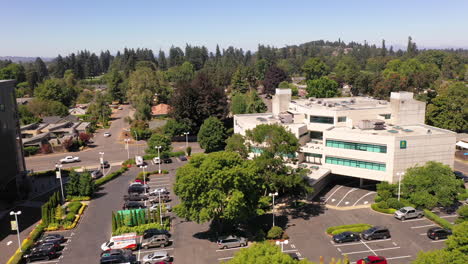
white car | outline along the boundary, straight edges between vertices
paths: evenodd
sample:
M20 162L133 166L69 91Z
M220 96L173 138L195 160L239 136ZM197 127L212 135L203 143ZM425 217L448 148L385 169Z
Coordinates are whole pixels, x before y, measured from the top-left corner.
M157 188L151 191L149 194L150 195L158 196L160 194L158 193L165 194L169 194L169 191L164 187L160 187L162 188Z
M155 211L159 210L159 204L157 203L154 204L149 207L150 212L151 211ZM173 211L172 210L172 206L168 204L164 203L162 204L162 208L164 208L169 212ZM157 201L156 199L155 201Z
M161 159L158 157L154 157L153 160L154 164L160 164L161 163Z
M104 135L104 137L110 137L111 135L111 133L109 132L105 132Z
M150 254L144 256L142 261L141 262L146 264L147 263L153 264L156 263L163 261L170 261L171 258L168 252L166 251L157 251Z
M68 163L79 162L80 161L79 157L68 156L64 158L59 161L62 165L64 163Z

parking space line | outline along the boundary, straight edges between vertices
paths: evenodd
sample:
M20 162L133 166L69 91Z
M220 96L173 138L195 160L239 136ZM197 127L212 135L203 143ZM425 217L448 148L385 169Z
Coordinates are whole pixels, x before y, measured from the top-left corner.
M458 217L458 215L454 214L456 215L451 215L439 216L442 218L447 218L454 217Z
M325 202L327 202L337 191L343 187L345 186L342 185L338 187L330 196L326 198Z
M33 263L38 264L53 263L58 263L59 262L58 258L57 260L49 261L35 262Z
M440 240L441 239L437 240L431 241L432 243L443 242L448 239L444 239Z
M374 251L365 243L361 241L363 245L364 244L375 256L378 255L374 252L376 251Z
M238 250L244 247L237 247L235 248L221 249L216 250L216 252L219 252L233 250Z
M347 255L363 253L370 252L374 253L374 255L378 255L374 252L380 251L391 250L395 249L399 249L401 247L395 247L387 248L377 249L373 250L368 247L371 250L358 251L354 252L342 253L342 255Z
M428 224L430 225L417 226L411 227L412 229L421 228L427 227L436 226L436 224Z
M347 192L337 204L336 206L340 206L338 205L345 199L348 194L358 189L356 188L352 188L351 190Z
M291 249L293 250L283 250L283 252L296 252L299 250L295 249Z
M162 247L164 248L159 248L144 250L140 250L141 253L145 253L159 251L174 250L174 248L166 248Z
M410 258L412 256L408 255L407 256L403 256L391 257L390 258L388 257L385 259L389 260L398 259L406 258Z
M429 220L424 218L420 218L418 219L413 219L401 221L402 222L409 222L420 221Z
M368 193L359 198L353 205L354 206L362 199L366 196L377 192L372 191Z
M234 257L227 257L223 258L218 258L218 261L223 260L231 259Z
M361 241L353 243L339 244L337 244L332 241L331 242L335 247L348 246L354 245L358 245L362 243L375 243L385 241L390 241L392 240L390 237L389 239L375 240L367 241L365 242Z

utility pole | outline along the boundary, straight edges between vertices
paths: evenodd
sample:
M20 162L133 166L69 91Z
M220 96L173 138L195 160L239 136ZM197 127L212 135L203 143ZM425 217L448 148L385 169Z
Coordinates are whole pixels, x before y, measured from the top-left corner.
M275 207L275 196L278 196L278 192L274 192L276 193L269 193L269 196L273 198L273 206L272 210L273 220L273 224L271 225L275 226L275 216L274 212L275 208L274 205Z

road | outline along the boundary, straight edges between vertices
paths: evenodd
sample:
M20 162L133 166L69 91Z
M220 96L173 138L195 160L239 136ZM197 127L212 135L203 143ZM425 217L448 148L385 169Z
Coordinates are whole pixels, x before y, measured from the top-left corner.
M466 175L468 175L468 163L456 160L455 159L454 169L455 171L459 171L465 174Z
M122 110L118 110L112 115L113 120L109 129L101 129L96 132L93 139L94 143L91 147L83 151L72 153L56 153L45 155L34 156L25 158L27 169L37 171L41 171L53 169L56 163L63 157L71 155L80 157L81 161L77 163L63 164L63 168L90 166L98 166L99 164L100 152L104 152L104 159L112 163L120 162L128 158L127 152L125 149L125 145L119 138L124 128L129 126L124 121L124 117L128 116L130 111L130 105L124 105ZM142 141L137 144L129 144L129 153L131 157L137 154L143 154L145 146L145 143ZM104 132L111 132L111 137L103 137Z

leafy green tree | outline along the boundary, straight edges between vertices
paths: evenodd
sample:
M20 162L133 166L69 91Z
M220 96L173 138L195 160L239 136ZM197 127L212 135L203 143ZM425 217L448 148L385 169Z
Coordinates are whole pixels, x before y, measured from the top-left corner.
M37 57L34 63L34 68L37 73L38 81L41 82L49 75L47 68L47 67L41 58Z
M214 151L223 150L226 138L226 133L225 128L222 122L218 118L214 117L209 117L211 118L206 119L200 128L197 136L200 147L204 149L207 154Z
M298 151L299 145L298 141L294 134L286 130L283 126L276 124L260 124L262 125L257 125L254 129L246 131L246 135L247 139L259 146L266 145L262 149L264 153L271 157L282 156L295 156L296 152Z
M68 109L67 107L60 102L56 101L45 100L37 99L36 98L32 100L26 105L27 110L35 116L41 118L39 117L52 116L65 116L69 114Z
M184 62L182 65L174 67L169 68L167 72L168 77L171 82L177 83L190 82L194 77L195 73L195 69L193 65L189 62Z
M238 68L234 73L231 80L231 85L234 90L239 92L244 93L249 89L249 84L242 68Z
M164 52L165 51L160 50L158 56L158 64L160 69L164 71L167 70L168 65L167 62L166 56Z
M457 213L459 217L458 216L457 222L460 223L467 221L468 221L468 205L463 205L457 209Z
M273 94L275 93L275 89L278 88L279 83L280 83L289 79L286 73L281 69L275 65L271 65L268 69L265 74L265 76L263 82L264 88L264 92L268 94Z
M94 192L95 188L94 181L92 178L90 173L89 172L85 172L80 175L78 188L80 197L81 196L91 196Z
M229 137L226 141L226 145L225 150L228 151L237 152L241 157L246 158L247 158L249 151L248 147L245 140L245 137L239 134L233 134L233 135Z
M263 81L265 77L265 75L270 65L269 64L265 59L260 59L256 61L255 66L255 72L257 79Z
M359 73L360 68L358 63L354 57L348 56L344 56L337 64L334 69L334 71L339 82L353 84Z
M246 113L263 113L267 111L267 107L263 100L258 95L257 91L253 90L252 90L246 93Z
M303 64L302 69L302 70L306 76L306 80L311 80L318 79L328 74L330 70L328 66L321 60L318 58L310 58Z
M260 215L265 212L259 208L262 189L262 182L252 161L241 158L237 153L231 152L216 152L214 153L193 155L188 164L183 166L177 170L174 191L182 202L173 209L177 215L182 218L200 223L212 221L220 227L220 224L227 221L233 223L243 221L253 216Z
M468 259L468 221L466 221L454 226L452 232L454 233L450 236L449 236L446 242L447 250L452 251L450 252L459 251L465 255L466 259Z
M246 96L245 94L238 92L237 92L233 94L231 98L230 109L232 114L236 115L237 114L245 114L246 112L247 107Z
M112 100L123 102L125 99L125 94L124 83L123 85L124 80L123 76L116 70L115 69L105 75L106 83L107 81L107 88Z
M29 110L27 106L23 105L18 105L18 112L21 125L25 125L39 122L41 119L37 117L30 111Z
M233 258L228 261L227 264L234 264L257 263L270 263L293 264L313 264L313 263L305 259L298 261L292 259L291 256L281 252L281 248L270 243L265 242L263 243L258 243L246 249L242 249L235 254Z
M190 126L183 122L178 121L174 119L168 119L166 124L164 125L162 129L162 133L168 137L170 139L171 139L176 136L180 136L184 133L186 132L190 132Z
M410 263L415 264L438 264L443 263L460 264L464 264L468 262L468 255L464 254L459 251L448 251L444 249L438 249L440 250L435 250L424 252L425 251L420 251L417 256L415 260Z
M409 168L406 173L402 182L402 195L408 198L410 202L419 207L430 209L438 205L443 206L452 205L457 195L461 190L461 180L456 179L450 167L438 162L431 161L422 166Z
M172 150L171 143L170 139L166 136L162 134L160 134L154 133L149 139L147 145L148 143L148 148L146 149L146 153L151 154L156 154L158 153L158 149L154 148L157 146L161 146L160 151L159 149L160 154L164 152L168 152Z
M26 76L24 67L22 65L14 63L12 63L7 66L3 68L0 68L0 80L2 80L15 79L17 83L23 82L26 80Z
M332 80L327 77L320 77L319 79L307 81L307 87L308 97L326 98L333 97L337 95L338 95L338 84L336 81Z
M440 94L435 98L431 102L427 107L426 118L428 124L438 127L451 130L457 132L461 132L468 131L468 108L466 107L468 104L468 88L463 82L457 82L450 85L445 92Z
M100 93L97 93L93 102L89 106L87 110L86 114L88 114L91 121L94 122L99 122L104 125L105 125L109 122L112 111L110 108L108 103L104 95Z
M63 102L65 98L64 90L65 84L62 80L58 79L49 79L40 84L39 85L34 91L34 94L36 98L43 100L49 100L58 101L63 103Z
M66 186L66 191L67 195L76 196L74 195L79 195L79 188L80 180L80 176L76 171L72 170L71 170L68 176L68 180Z

